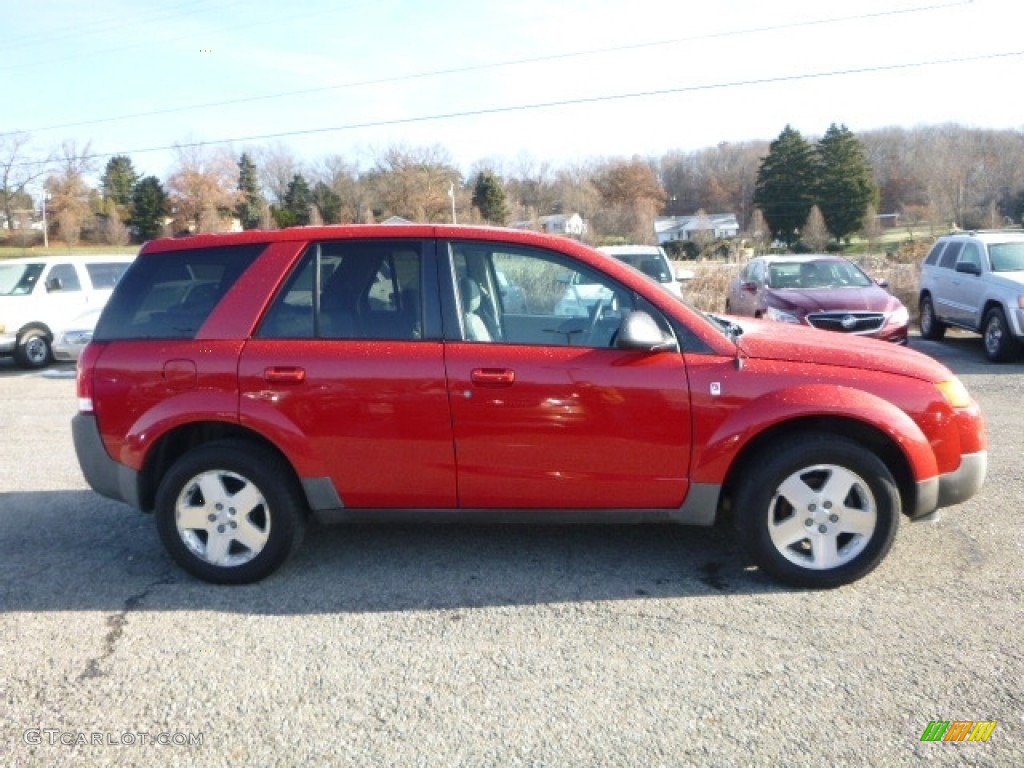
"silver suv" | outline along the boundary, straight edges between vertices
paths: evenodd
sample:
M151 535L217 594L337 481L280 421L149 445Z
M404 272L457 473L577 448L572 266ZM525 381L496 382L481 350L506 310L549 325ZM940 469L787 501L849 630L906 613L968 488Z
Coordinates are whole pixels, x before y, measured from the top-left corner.
M1020 342L1024 340L1024 232L1017 230L965 232L940 237L928 254L922 267L919 297L921 336L933 340L942 339L947 326L955 326L983 334L985 353L991 361L1001 362L1012 359L1020 353Z

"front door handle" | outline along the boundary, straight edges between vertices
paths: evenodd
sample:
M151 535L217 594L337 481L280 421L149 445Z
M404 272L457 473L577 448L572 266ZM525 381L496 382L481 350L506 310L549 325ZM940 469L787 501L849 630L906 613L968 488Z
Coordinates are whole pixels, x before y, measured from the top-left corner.
M501 387L510 386L514 383L515 375L513 370L501 368L476 368L471 371L471 381L475 384L487 387Z
M305 370L301 367L281 366L282 367L275 366L273 367L267 367L264 372L264 378L268 383L289 384L297 384L304 381L306 374Z

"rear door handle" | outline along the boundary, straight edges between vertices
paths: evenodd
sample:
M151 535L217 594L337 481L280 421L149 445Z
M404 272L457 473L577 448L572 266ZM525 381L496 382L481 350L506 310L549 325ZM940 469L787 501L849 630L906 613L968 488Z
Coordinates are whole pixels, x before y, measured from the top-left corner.
M499 387L510 386L514 383L515 375L513 370L501 368L476 368L471 371L471 381L475 384L488 387Z
M283 384L297 384L304 381L306 374L305 370L300 367L291 367L285 366L279 367L276 366L272 367L267 367L264 372L264 377L267 382Z

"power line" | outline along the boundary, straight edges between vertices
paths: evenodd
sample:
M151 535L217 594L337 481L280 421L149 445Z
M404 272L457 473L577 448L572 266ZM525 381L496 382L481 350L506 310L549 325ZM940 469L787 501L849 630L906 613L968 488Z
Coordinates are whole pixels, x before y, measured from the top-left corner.
M210 108L222 108L228 106L372 86L540 63L562 61L590 56L613 54L739 36L752 35L917 13L924 13L972 4L974 0L957 0L956 2L926 5L861 14L805 20L783 24L746 28L715 33L705 33L656 41L582 50L442 69L265 94L158 109L26 129L17 132L35 133L68 128L88 126L146 117L151 117ZM0 132L0 137L16 132Z
M492 115L502 113L521 112L633 99L663 96L731 88L794 82L835 77L897 71L925 67L967 63L1024 56L1024 50L908 63L903 63L762 78L606 95L482 108L478 109L391 119L227 138L189 142L104 153L89 154L79 159L88 160L109 158L118 155L136 155L169 150L240 143L352 130ZM27 162L13 164L14 166L31 165Z

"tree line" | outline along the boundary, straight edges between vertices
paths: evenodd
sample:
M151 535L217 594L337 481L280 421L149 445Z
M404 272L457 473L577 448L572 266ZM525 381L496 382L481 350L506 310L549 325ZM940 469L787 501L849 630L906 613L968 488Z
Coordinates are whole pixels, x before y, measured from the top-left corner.
M71 245L82 239L119 244L170 234L224 230L233 226L271 228L320 223L372 223L396 216L419 222L450 222L454 207L459 223L512 224L560 213L579 213L588 224L586 239L592 242L653 242L653 219L659 215L735 212L746 237L781 240L792 247L801 241L816 249L841 242L876 225L876 213L886 213L912 236L916 231L1000 226L1019 222L1024 208L1024 132L978 129L955 125L883 129L857 134L835 123L816 141L787 125L775 140L729 143L690 152L672 151L659 158L598 158L560 166L528 157L478 162L464 175L443 146L391 146L379 151L367 166L335 154L304 163L283 143L247 149L236 156L229 149L189 146L179 147L166 178L139 175L129 155L112 156L102 169L95 168L90 146L66 142L48 157L34 156L27 134L0 134L0 213L8 230L37 218L42 188L54 233Z

